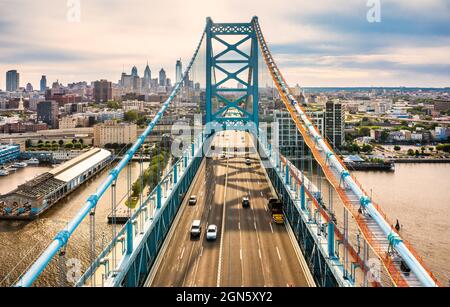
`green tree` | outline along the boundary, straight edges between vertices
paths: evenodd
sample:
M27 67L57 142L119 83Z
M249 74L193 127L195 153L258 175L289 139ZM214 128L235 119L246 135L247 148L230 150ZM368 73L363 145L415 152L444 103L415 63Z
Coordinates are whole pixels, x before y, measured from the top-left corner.
M394 148L395 151L400 151L401 149L401 147L397 145L395 145Z
M443 151L447 153L450 152L450 144L440 144L436 146L436 150L439 151Z
M408 149L407 154L410 156L414 156L414 150L412 149Z
M61 148L64 144L64 140L59 140L58 143Z
M72 142L69 142L65 144L65 148L68 149L72 149L74 145Z
M127 111L124 115L124 121L132 123L137 121L139 117L139 115L138 111L134 110L129 110L131 111Z

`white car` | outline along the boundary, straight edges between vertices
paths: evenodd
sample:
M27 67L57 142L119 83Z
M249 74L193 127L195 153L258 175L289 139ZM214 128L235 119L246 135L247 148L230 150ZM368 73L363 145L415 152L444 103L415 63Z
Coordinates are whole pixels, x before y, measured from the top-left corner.
M212 224L213 225L209 225L207 229L206 238L208 240L216 240L217 236L217 226Z
M194 220L192 223L190 233L192 238L193 237L199 237L201 233L201 221L199 220Z

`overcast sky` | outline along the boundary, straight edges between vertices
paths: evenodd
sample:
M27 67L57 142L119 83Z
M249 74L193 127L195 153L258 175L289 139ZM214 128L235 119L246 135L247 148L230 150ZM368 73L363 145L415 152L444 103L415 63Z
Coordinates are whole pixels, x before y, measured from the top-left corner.
M253 15L258 16L266 39L279 66L290 84L298 83L303 86L428 86L439 87L450 86L450 0L381 0L381 22L368 23L366 16L368 11L367 0L123 0L80 0L81 8L80 22L70 22L67 17L69 4L74 0L0 0L0 88L5 89L5 72L10 69L17 69L21 74L21 87L30 82L38 88L40 76L46 74L49 82L91 81L104 78L117 82L124 67L128 74L134 64L142 77L147 59L154 77L162 66L174 80L175 60L181 57L185 65L193 52L209 15L217 22L233 22L250 21Z

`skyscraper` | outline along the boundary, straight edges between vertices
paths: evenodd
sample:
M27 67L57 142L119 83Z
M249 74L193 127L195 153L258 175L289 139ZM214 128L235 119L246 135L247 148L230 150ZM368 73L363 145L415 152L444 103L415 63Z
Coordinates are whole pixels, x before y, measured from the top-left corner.
M131 73L131 76L137 77L138 75L138 71L136 66L133 66Z
M45 75L42 75L40 82L40 90L41 92L45 92L45 91L47 87L47 80Z
M94 98L95 102L106 102L112 99L112 83L106 80L101 80L99 81L95 81L94 84Z
M151 78L151 71L149 67L148 62L147 63L144 73L144 79L146 79L150 80Z
M58 128L58 103L55 101L43 101L38 103L37 108L37 117L38 121L42 121L42 122L46 123L54 128Z
M345 139L344 128L345 130L345 110L343 104L336 102L330 101L326 103L325 118L325 133L328 140L334 148L340 147L344 143Z
M11 70L6 73L6 91L10 91L11 92L15 91L19 88L20 80L20 74L16 71L18 70Z
M31 83L27 83L26 87L26 91L28 92L32 92L33 91L33 87Z
M159 73L159 85L161 86L165 86L166 84L166 73L164 69L162 68Z
M181 59L179 59L178 61L177 59L176 66L176 83L180 82L182 79L182 66Z
M144 76L142 80L142 87L145 93L150 87L151 77L151 71L148 65L148 61L144 72Z

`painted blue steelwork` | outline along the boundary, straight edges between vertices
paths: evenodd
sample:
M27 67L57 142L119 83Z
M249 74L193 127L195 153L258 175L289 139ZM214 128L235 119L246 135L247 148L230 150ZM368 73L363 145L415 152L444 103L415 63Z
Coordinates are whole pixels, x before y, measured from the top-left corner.
M73 220L69 222L65 229L59 232L50 244L27 271L19 280L16 285L19 287L29 287L36 280L60 249L67 244L68 240L73 233L82 221L91 211L96 206L98 201L106 191L117 178L119 174L129 162L159 121L181 88L183 83L180 81L175 86L170 95L149 125L128 151L122 159L97 189L95 193L89 197L87 201ZM186 70L182 79L183 80L187 77L197 55L205 35L203 31L200 41Z
M335 256L330 257L328 251L329 243L324 237L324 233L318 231L320 228L320 224L310 218L309 209L305 204L306 200L305 190L307 189L303 181L298 192L302 200L297 199L297 190L291 189L291 184L286 182L286 167L276 167L279 162L279 153L272 151L266 142L262 137L265 134L260 130L258 141L258 151L265 166L267 161L272 166L265 169L271 182L283 204L283 210L298 242L299 246L312 274L316 285L326 287L334 287L339 286L344 287L355 286L352 282L344 278L343 266ZM310 190L311 195L315 194ZM303 176L302 179L307 180Z
M141 286L148 275L163 243L187 191L200 166L202 159L202 144L198 143L196 155L191 155L191 148L185 151L188 157L188 162L184 168L184 159L178 160L162 179L158 186L149 195L133 214L127 223L117 234L86 271L75 286L117 286L134 287ZM122 244L122 249L119 249L121 259L113 266L105 266L104 277L100 283L94 283L94 274L98 271L110 254L117 253L118 244ZM157 207L155 200L161 192L161 207L155 211L153 215L148 215L149 207ZM168 189L164 189L167 194L163 193L161 187L169 183ZM175 168L178 174L175 180Z
M206 33L206 124L214 121L219 123L236 121L243 122L254 122L257 127L259 122L258 115L258 53L259 51L257 37L252 23L214 23L211 18L207 18ZM218 42L226 47L226 49L214 55L213 45L213 41ZM241 116L234 118L226 117L226 112L231 109L234 109L241 113ZM234 36L243 36L237 43L228 43L225 38L227 35ZM232 100L223 95L230 92L236 93L243 92L238 99ZM223 87L229 80L233 80L242 85L242 87ZM250 50L248 54L239 48L250 39ZM226 76L221 80L215 80L215 70L222 72ZM228 54L238 54L239 59L227 59ZM247 80L244 80L238 75L248 70ZM236 69L227 68L227 64L232 66Z

